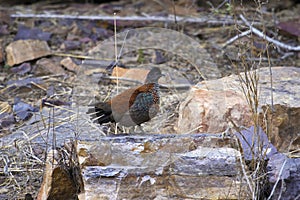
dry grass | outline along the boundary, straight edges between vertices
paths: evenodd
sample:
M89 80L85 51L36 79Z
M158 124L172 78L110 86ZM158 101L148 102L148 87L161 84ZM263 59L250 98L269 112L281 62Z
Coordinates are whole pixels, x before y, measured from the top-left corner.
M252 119L254 126L254 137L258 137L257 142L262 146L258 146L258 154L263 156L257 156L256 149L252 148L252 160L249 162L242 165L243 169L243 175L247 182L253 200L258 199L265 199L269 197L271 191L268 187L268 181L266 169L266 154L267 149L264 150L259 134L259 128L267 125L266 124L262 124L259 118L260 114L260 100L259 69L263 66L268 66L270 70L270 80L271 84L270 86L272 89L272 77L271 60L269 50L269 43L265 40L262 41L266 48L260 49L254 48L254 41L258 38L251 34L246 41L242 41L237 43L238 51L238 57L239 61L238 63L234 62L233 65L234 65L239 77L241 87L252 114ZM263 25L263 30L267 30L264 26L265 22L263 17L263 13L260 13L262 5L260 1L254 1L256 4L257 16L261 21ZM242 32L242 27L237 24L236 27L238 33ZM270 128L266 127L267 135L269 135L268 130L272 130ZM255 147L253 142L250 147ZM264 58L267 58L267 62L264 62ZM271 98L273 105L273 95ZM251 141L255 142L256 138Z

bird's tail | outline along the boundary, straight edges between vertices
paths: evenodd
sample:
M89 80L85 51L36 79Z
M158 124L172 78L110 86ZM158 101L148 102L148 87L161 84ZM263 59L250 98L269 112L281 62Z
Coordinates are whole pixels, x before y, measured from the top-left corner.
M112 116L111 106L108 103L104 102L100 102L93 104L89 105L90 108L88 109L87 114L89 114L91 119L93 122L96 121L100 124L111 122L114 122L114 120Z

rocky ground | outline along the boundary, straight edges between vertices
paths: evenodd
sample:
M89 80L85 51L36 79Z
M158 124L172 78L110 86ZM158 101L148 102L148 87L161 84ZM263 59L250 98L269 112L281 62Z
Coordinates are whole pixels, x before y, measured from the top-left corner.
M284 153L297 152L298 145L297 130L298 104L294 104L298 98L297 83L288 78L299 75L296 68L300 66L299 55L299 22L300 5L293 1L276 1L265 3L254 2L212 1L207 2L178 0L142 1L121 0L94 4L75 1L27 1L25 5L17 1L2 1L0 8L0 167L0 199L17 199L24 198L25 194L31 195L35 198L41 185L47 153L51 148L59 148L73 139L90 140L101 139L116 132L114 125L100 126L91 122L85 112L88 105L97 99L104 100L127 88L142 82L147 71L153 66L159 66L167 76L161 79L159 83L169 89L162 90L161 111L156 118L143 125L144 132L159 134L174 134L207 132L218 133L225 131L230 126L223 116L215 120L220 113L210 116L211 112L207 112L199 117L184 115L193 112L198 98L188 99L197 93L197 89L209 88L203 96L211 96L214 102L222 105L225 93L211 94L210 91L232 87L225 84L215 84L212 80L219 80L230 75L263 67L287 67L276 70L274 80L288 80L282 85L274 84L279 91L274 95L275 101L287 106L278 106L276 117L266 120L273 125L274 135L270 138L277 149ZM119 67L125 68L119 83L114 79L117 71L109 72L105 68L115 60L115 43L119 54ZM241 115L234 123L247 126L255 124L250 115ZM293 130L290 140L294 140L290 146L283 136ZM247 104L242 104L234 114L242 112ZM200 123L196 122L199 118L212 119L208 122ZM269 110L264 101L262 109L267 116ZM233 94L233 102L244 97ZM271 77L265 71L263 81ZM117 130L119 132L132 132L132 130ZM241 120L247 120L247 124L240 124ZM263 124L266 118L259 116ZM191 86L194 93L189 93ZM114 37L115 28L118 35ZM260 35L265 33L269 38ZM216 123L221 126L215 128ZM290 151L283 150L290 147Z

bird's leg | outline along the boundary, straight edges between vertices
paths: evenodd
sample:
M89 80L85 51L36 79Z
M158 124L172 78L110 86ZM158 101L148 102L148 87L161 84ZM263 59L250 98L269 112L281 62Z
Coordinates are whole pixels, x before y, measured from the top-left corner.
M128 133L133 134L145 133L141 126L142 125L137 125L135 126L131 126L133 127L128 128ZM137 130L137 126L138 127L139 130Z
M114 134L115 135L119 133L117 132L122 132L122 130L120 128L122 127L118 126L118 124L111 123L109 127L110 127L109 132L109 133L113 135Z
M118 123L115 124L115 129L114 134L118 134Z
M111 128L110 126L104 126L103 125L102 130L106 136L110 134Z
M130 126L132 127L127 127L125 132L125 130L124 129L124 134L126 132L128 134L134 133L135 131L135 130L134 126Z
M140 130L142 134L146 134L141 125L137 125L136 128L137 126Z
M126 127L123 126L123 133L127 134L130 133L130 128Z

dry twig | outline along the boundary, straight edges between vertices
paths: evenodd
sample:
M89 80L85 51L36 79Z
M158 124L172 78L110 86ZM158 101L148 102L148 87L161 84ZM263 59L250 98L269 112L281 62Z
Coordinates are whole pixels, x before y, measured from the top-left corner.
M244 23L249 27L251 32L252 32L258 36L268 41L269 42L274 44L279 47L292 51L300 51L300 46L291 46L281 42L269 37L265 34L260 31L254 27L250 23L241 13L239 16Z
M245 31L233 37L227 41L226 42L223 46L223 48L228 45L232 43L236 40L247 35L251 33L251 30L246 30L248 31Z
M48 14L26 14L18 13L20 14L15 14L9 15L13 18L34 18L55 19L70 19L91 20L109 20L113 21L115 19L118 21L153 21L168 22L170 23L175 21L175 18L177 22L201 23L213 25L230 25L235 24L237 23L241 25L242 21L235 21L234 19L230 18L227 15L225 18L221 19L210 19L202 17L203 18L193 17L183 17L171 15L165 16L167 17L156 16L152 16L144 14L144 16L105 16L101 15L95 16L82 16L70 15ZM260 22L253 22L253 24L260 24Z
M272 43L282 48L293 51L300 51L300 46L296 46L294 47L271 38L266 35L257 29L253 27L247 19L241 14L240 13L240 17L245 24L251 29L246 31L245 31L233 37L227 41L226 42L223 46L224 47L232 43L236 40L247 35L251 33L253 33L262 38L267 40L267 41Z

